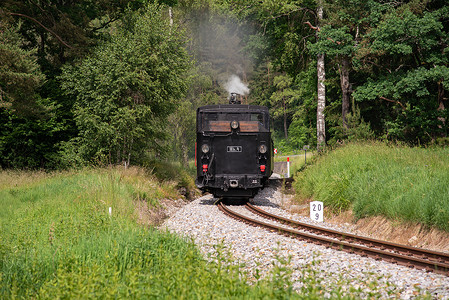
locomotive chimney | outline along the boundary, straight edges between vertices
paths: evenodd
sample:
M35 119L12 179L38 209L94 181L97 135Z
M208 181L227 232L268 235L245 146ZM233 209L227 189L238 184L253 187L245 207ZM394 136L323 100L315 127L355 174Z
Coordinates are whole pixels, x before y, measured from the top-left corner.
M236 93L231 93L231 95L229 99L229 104L241 104L241 98L242 98L240 94Z

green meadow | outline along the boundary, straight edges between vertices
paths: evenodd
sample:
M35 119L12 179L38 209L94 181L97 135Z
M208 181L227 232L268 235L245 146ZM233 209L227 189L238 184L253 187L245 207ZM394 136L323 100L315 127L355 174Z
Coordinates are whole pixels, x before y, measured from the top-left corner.
M249 285L238 265L229 264L229 256L217 257L215 263L209 263L203 258L193 243L139 222L136 204L144 202L148 208L158 208L160 199L177 197L176 182L161 182L141 169L122 170L118 169L96 169L55 173L0 171L0 265L0 299L24 298L65 299L80 298L115 298L156 299L267 298L292 296L293 290L286 288L288 281L283 279L261 281L254 285Z

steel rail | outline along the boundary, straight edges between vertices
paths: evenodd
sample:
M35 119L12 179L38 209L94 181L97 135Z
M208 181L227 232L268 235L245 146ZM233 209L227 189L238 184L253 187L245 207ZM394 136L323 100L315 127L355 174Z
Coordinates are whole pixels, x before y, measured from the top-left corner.
M377 260L381 259L409 267L414 267L442 274L449 276L449 264L446 264L415 257L407 256L379 249L372 248L357 244L353 244L343 241L299 231L295 229L291 229L259 221L248 217L231 210L222 203L218 203L218 208L227 215L235 219L254 226L263 227L287 236L322 245L337 250L342 250L351 253L355 253L364 256L368 256Z
M398 252L404 255L413 256L449 265L449 253L440 252L426 249L418 248L400 244L356 235L348 233L344 233L338 231L300 222L272 214L261 209L247 202L246 208L252 212L263 217L274 220L293 227L311 232L317 234L323 235L335 238L342 241L347 241L352 243L356 242L371 247L378 247L384 250L388 250Z

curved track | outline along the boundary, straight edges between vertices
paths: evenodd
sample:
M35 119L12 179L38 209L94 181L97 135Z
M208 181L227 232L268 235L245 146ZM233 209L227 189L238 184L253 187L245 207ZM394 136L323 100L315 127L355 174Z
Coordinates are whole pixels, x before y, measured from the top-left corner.
M229 216L235 219L254 226L263 227L281 234L303 240L335 249L383 260L410 267L413 267L442 274L449 276L449 254L402 245L340 232L299 222L271 214L256 207L250 204L246 204L246 208L257 215L276 221L296 229L266 223L235 212L223 204L219 202L218 206L220 210Z

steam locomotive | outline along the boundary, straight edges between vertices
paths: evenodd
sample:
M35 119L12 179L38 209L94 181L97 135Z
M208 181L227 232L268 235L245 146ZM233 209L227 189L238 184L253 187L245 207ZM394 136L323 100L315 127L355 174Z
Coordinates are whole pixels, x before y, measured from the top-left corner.
M200 189L211 193L217 198L252 198L267 184L273 170L273 143L271 138L269 112L267 107L262 106L242 105L240 95L232 93L228 104L222 105L210 105L199 107L197 111L197 138L195 155L197 170L196 186Z

